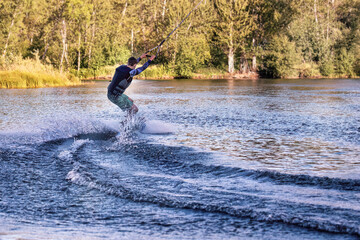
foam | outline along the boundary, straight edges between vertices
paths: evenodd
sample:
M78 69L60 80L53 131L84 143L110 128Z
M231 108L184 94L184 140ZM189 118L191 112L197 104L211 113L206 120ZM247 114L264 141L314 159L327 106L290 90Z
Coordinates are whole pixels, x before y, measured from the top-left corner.
M171 134L175 132L176 131L176 127L174 125L158 120L148 120L150 121L146 121L145 126L141 131L141 133L148 134Z

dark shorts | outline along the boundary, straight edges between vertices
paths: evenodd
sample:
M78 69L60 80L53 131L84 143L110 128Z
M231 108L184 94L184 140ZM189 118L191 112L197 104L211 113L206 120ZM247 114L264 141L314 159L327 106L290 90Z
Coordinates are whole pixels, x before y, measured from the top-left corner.
M124 111L130 110L133 104L133 102L131 101L127 95L123 94L115 96L115 95L108 93L108 99L113 103L119 107Z

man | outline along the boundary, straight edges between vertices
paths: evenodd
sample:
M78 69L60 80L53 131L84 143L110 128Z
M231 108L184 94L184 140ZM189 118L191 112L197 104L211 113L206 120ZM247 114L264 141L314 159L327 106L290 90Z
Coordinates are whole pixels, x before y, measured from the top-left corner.
M152 55L146 63L140 68L136 68L136 66L141 59L146 58L147 54L142 54L137 60L133 57L129 57L127 65L122 65L116 69L115 73L111 82L108 87L108 93L107 95L109 100L119 107L124 111L131 115L137 114L138 110L137 106L133 102L133 100L123 93L128 88L131 83L134 76L139 74L146 69L155 58L157 56Z

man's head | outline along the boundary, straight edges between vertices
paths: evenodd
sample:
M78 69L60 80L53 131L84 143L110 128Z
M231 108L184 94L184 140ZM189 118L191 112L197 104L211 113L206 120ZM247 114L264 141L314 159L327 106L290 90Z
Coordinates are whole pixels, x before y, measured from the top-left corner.
M136 58L134 57L130 57L128 60L128 61L127 65L131 68L135 68L137 63L138 63Z

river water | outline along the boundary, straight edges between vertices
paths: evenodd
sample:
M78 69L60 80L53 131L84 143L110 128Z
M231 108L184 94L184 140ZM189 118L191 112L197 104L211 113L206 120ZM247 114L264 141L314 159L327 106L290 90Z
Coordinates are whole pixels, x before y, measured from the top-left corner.
M120 123L125 119L123 113L105 97L108 82L98 82L79 87L15 90L0 90L0 239L237 239L359 239L360 232L360 80L334 80L271 80L249 81L203 80L145 81L135 80L127 92L136 102L141 111L125 129ZM143 134L137 127L142 118L154 123L155 133L165 128L172 134Z

